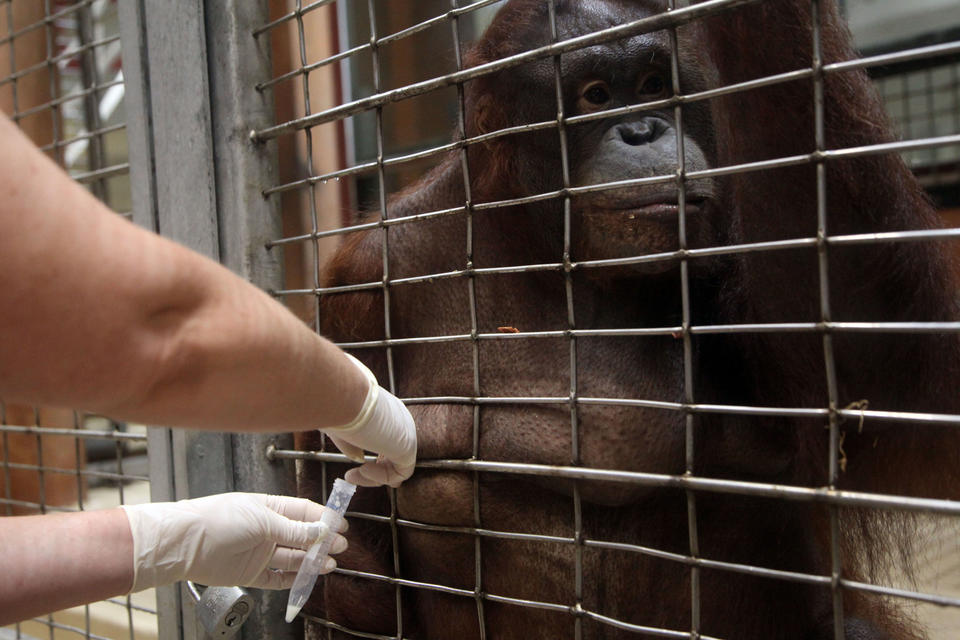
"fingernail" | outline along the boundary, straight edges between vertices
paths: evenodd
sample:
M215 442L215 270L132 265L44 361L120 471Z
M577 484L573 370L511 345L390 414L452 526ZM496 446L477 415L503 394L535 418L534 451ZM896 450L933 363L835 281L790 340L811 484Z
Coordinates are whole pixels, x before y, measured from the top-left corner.
M332 572L336 568L337 564L333 558L327 557L323 564L323 572L326 573Z
M343 536L337 535L334 539L330 549L330 553L333 554L341 553L347 549L348 545L347 539Z

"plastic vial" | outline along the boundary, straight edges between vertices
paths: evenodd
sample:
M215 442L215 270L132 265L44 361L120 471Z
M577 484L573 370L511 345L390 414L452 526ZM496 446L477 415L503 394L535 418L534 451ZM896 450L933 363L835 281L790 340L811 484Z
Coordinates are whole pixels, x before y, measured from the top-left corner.
M334 537L339 518L343 517L357 486L342 479L336 479L320 521L327 526L329 533L317 541L309 548L290 590L288 604L285 618L287 623L292 622L310 596L326 559Z

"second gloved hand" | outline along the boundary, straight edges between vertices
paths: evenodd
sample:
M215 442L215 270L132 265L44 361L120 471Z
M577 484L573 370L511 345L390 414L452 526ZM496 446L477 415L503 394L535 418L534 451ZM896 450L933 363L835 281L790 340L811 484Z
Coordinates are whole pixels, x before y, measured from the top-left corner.
M416 429L412 416L404 404L387 390L379 386L373 373L357 359L347 354L350 359L364 374L368 381L368 393L358 416L347 425L322 429L345 455L358 462L362 462L364 449L379 454L378 460L348 471L344 478L348 481L359 486L377 486L385 484L395 487L412 475L416 461L417 443Z
M318 523L325 508L307 499L251 493L230 493L174 502L122 506L129 520L134 543L134 583L131 592L188 579L209 586L248 586L267 589L287 589L291 586L308 547L323 535L335 536L330 553L340 553L347 547L346 538ZM332 571L336 564L331 558L324 572ZM340 532L346 529L346 523L341 519Z

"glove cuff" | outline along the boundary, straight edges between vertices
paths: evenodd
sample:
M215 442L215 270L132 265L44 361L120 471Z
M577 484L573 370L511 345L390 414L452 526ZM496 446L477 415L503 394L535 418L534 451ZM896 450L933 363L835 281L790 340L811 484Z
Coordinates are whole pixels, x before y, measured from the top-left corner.
M141 543L138 538L136 525L134 524L135 514L131 513L130 505L120 505L120 508L126 515L131 532L133 543L132 563L133 567L133 580L130 589L128 593L133 593L147 587L137 584L143 579L142 576L140 557L141 551Z
M372 372L356 358L350 354L346 354L349 359L360 369L367 379L369 384L367 393L363 404L357 416L347 424L333 427L326 427L322 430L340 434L353 432L365 426L373 413L376 406L379 393L379 387L376 378Z
M133 581L130 591L132 593L157 586L161 583L153 568L156 564L155 550L149 540L145 539L155 523L150 522L149 515L138 505L121 505L120 507L126 515L130 526L133 542Z
M181 543L191 538L183 531L167 532L166 521L169 515L166 508L174 503L147 503L143 504L121 506L128 519L133 540L133 560L134 578L130 593L150 588L173 583L186 578L187 560L177 553L176 544L170 549L167 541L175 541Z

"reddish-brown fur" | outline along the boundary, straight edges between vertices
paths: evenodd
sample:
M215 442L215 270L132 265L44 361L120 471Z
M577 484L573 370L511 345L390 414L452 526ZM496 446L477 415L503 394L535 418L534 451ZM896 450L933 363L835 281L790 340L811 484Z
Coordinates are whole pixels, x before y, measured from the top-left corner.
M461 458L585 466L681 475L684 471L684 415L659 409L579 405L580 460L574 462L567 405L482 406L478 452L472 449L473 407L454 403L410 406L418 423L420 458ZM832 321L957 320L957 285L942 241L829 247L829 278ZM811 333L746 333L693 337L694 395L696 402L775 407L823 407L828 404L822 335ZM833 337L839 408L868 399L870 409L960 413L960 349L956 335L836 333ZM489 474L479 475L479 514L474 513L474 480L471 474L421 470L397 492L397 517L426 524L573 537L574 516L569 482ZM831 572L829 512L824 506L699 492L696 496L700 557L828 577ZM693 325L821 321L816 248L691 260L691 309ZM767 0L680 28L681 63L713 87L811 66L810 0ZM695 475L816 487L828 485L828 434L823 420L703 414L695 416ZM831 589L705 568L700 575L702 634L726 638L820 640L834 637ZM845 465L840 488L930 497L957 497L957 430L868 420L843 423ZM691 109L690 126L718 167L815 151L813 83L804 79L709 101L706 118ZM817 236L816 170L805 165L728 176L694 245L733 244ZM690 569L681 562L587 545L583 550L583 609L635 624L685 631L691 628ZM829 161L825 166L829 234L936 228L936 216L913 177L895 153ZM671 336L576 339L579 397L621 397L683 402L683 342ZM627 543L689 555L687 497L679 491L595 482L579 484L585 539ZM678 269L652 274L597 270L572 272L577 329L677 325L680 311ZM481 538L482 593L568 605L576 604L574 544L485 538ZM480 395L565 397L571 392L567 338L480 341ZM475 277L478 332L509 326L521 331L569 329L563 273L548 272ZM479 212L474 217L472 267L560 262L559 200L547 204ZM556 155L531 163L521 151L528 143L557 153L554 130L470 147L471 198L476 203L557 189ZM390 286L390 329L393 338L470 334L471 330L468 278ZM891 140L890 125L865 74L845 71L825 77L825 149L855 147ZM389 228L390 279L467 268L465 217L454 215ZM399 396L473 396L473 343L455 341L392 348ZM401 577L473 591L477 582L472 534L399 527ZM841 511L843 577L856 580L880 579L887 550L903 546L910 521L894 514ZM397 616L394 585L338 576L326 582L325 605L317 596L313 611L354 629L393 635ZM423 588L403 588L404 638L479 638L476 600ZM471 65L546 43L541 0L516 0L472 52ZM323 298L323 332L341 342L384 338L383 293L370 291ZM575 615L482 600L487 638L573 638ZM390 218L463 205L465 194L458 156L452 156L415 186L389 200ZM848 639L923 638L892 605L855 591L843 591ZM508 71L467 86L467 132L470 136L515 122L521 102L505 90L514 72ZM382 231L354 234L340 249L327 274L327 284L375 282L383 278ZM354 518L342 567L394 576L391 530L385 523ZM847 32L831 0L821 0L825 63L853 58ZM640 7L662 11L665 3L648 1L558 2L559 11L606 7L638 18ZM583 618L583 638L631 638L637 635ZM390 513L385 491L359 493L357 510ZM357 350L383 382L387 381L385 350ZM318 496L319 467L304 465L302 484L305 495ZM540 42L521 41L517 35L543 28ZM540 87L547 113L553 87Z

